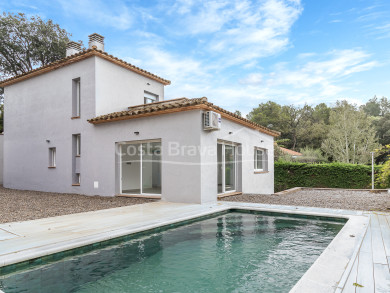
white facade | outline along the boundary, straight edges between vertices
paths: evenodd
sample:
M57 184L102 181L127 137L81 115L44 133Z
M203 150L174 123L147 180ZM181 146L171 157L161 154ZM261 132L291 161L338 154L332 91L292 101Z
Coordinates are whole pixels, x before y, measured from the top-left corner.
M151 173L145 170L154 166L154 162L144 166L144 182L147 176L161 176L154 181L161 186L161 194L154 194L167 201L179 202L203 203L217 201L219 174L234 183L234 192L271 194L274 190L273 159L273 136L261 132L225 118L222 118L221 130L205 131L203 127L203 113L201 109L99 124L95 125L88 122L87 119L114 112L126 111L128 107L143 104L145 93L158 96L159 101L164 101L164 85L156 80L125 68L98 56L92 56L81 61L5 86L4 186L8 188L66 193L77 193L89 195L113 196L124 192L123 186L132 185L140 178L136 173L125 175L131 170L137 168L134 162L122 163L123 159L118 150L120 145L126 143L157 141L161 143L161 168ZM236 156L234 167L230 166L229 176L225 171L218 173L218 142L235 146ZM268 156L264 159L265 169L263 173L255 172L254 163L254 148L263 148ZM74 116L74 106L75 80L80 82L80 115ZM55 148L55 166L52 165L49 149ZM80 138L79 155L75 141Z

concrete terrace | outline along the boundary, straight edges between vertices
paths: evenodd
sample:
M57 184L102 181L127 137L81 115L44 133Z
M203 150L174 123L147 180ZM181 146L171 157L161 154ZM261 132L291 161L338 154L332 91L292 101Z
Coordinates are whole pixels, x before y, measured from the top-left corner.
M205 205L185 204L161 202L155 202L146 204L109 209L29 221L0 224L0 267L66 250L148 229L233 208L302 214L319 215L327 217L341 217L349 219L345 226L290 292L390 292L390 214L383 214L346 210L247 203L229 202L219 202L215 204ZM355 282L363 287L356 286Z

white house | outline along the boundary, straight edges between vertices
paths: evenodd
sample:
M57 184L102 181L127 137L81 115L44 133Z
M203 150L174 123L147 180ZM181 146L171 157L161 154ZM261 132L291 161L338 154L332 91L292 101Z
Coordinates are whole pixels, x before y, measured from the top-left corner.
M5 88L4 184L7 188L104 196L129 195L161 198L166 201L200 203L217 201L217 195L241 192L271 194L274 190L274 168L273 159L274 137L280 134L211 104L206 98L192 99L183 98L170 100L164 100L164 86L169 85L169 81L137 67L104 52L104 37L93 33L89 38L89 49L81 51L79 43L72 42L68 44L65 58L23 74L1 81L0 86Z

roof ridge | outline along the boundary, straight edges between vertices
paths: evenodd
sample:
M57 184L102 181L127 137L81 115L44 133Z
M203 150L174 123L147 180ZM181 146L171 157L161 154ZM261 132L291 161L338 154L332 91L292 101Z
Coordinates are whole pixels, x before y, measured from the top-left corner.
M48 71L47 69L51 68L54 70L62 66L72 64L72 60L78 57L84 56L87 58L91 55L99 56L115 63L119 65L125 65L128 69L160 82L168 86L171 82L154 74L125 61L108 53L97 49L94 45L94 47L83 50L79 52L63 58L42 66L6 79L0 80L0 87L15 83L22 80L27 79L29 76L33 77L37 75L41 72L42 74Z

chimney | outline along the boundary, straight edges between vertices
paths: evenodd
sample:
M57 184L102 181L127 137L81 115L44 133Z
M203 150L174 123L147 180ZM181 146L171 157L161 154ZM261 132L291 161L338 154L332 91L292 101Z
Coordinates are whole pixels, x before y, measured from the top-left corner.
M76 54L82 51L81 48L81 44L73 41L71 41L67 43L66 48L66 57Z
M96 33L92 33L94 34L89 35L89 49L92 49L93 46L96 46L96 49L103 51L104 51L104 37Z

